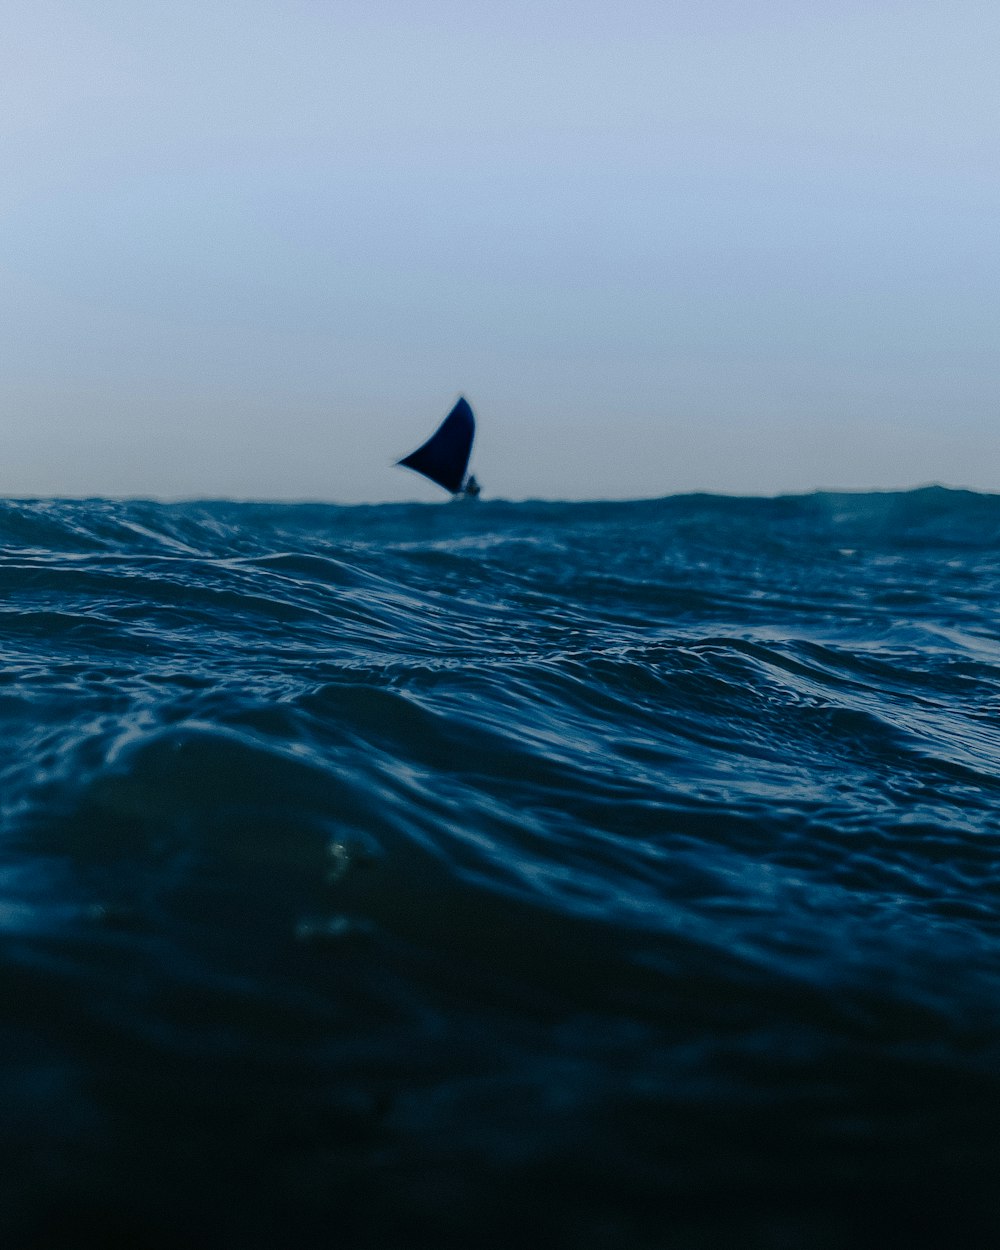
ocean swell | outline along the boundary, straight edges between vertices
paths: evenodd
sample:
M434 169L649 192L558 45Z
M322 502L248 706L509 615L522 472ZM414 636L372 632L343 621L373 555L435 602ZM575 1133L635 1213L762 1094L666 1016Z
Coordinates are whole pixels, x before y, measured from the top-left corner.
M697 496L631 503L361 507L89 501L12 501L0 506L0 716L5 740L0 798L0 983L5 1003L0 1189L8 1244L306 1244L388 1245L708 1246L866 1245L931 1232L990 1240L997 1224L991 1193L999 1115L1000 498L931 488L911 493L747 500Z

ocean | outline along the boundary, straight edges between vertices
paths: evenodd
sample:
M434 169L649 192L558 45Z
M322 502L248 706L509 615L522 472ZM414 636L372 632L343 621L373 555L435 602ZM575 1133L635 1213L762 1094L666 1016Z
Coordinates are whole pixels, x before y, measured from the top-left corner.
M701 495L622 503L504 503L350 507L212 502L12 501L0 503L0 1003L0 1238L4 1247L549 1247L555 1250L782 1250L904 1245L998 1245L1000 1230L1000 497L931 488L911 492L744 499Z

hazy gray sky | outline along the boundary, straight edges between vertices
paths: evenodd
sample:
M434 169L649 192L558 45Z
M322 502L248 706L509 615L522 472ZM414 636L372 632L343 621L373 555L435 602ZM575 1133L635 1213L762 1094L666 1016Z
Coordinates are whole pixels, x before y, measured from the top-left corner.
M987 2L745 0L480 3L476 0L143 0L26 0L4 6L0 26L0 308L2 312L0 493L319 498L346 501L436 497L435 489L391 463L425 438L461 391L480 417L473 466L492 495L574 497L648 496L699 488L743 493L909 485L935 480L1000 491L1000 119L1000 8Z

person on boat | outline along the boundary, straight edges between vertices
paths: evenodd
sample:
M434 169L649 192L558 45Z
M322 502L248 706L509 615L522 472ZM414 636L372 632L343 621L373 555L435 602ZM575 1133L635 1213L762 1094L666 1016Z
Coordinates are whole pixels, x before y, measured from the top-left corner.
M469 499L475 499L480 496L481 488L475 476L470 474L465 482L462 493L463 497Z

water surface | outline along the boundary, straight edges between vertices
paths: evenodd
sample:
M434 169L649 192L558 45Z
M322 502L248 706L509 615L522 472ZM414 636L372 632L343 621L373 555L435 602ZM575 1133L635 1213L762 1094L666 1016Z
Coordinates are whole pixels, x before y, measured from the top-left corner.
M935 489L906 493L745 500L698 496L637 503L339 507L213 503L11 502L0 505L0 994L0 1218L6 1245L471 1247L684 1248L996 1243L1000 1122L1000 498Z

